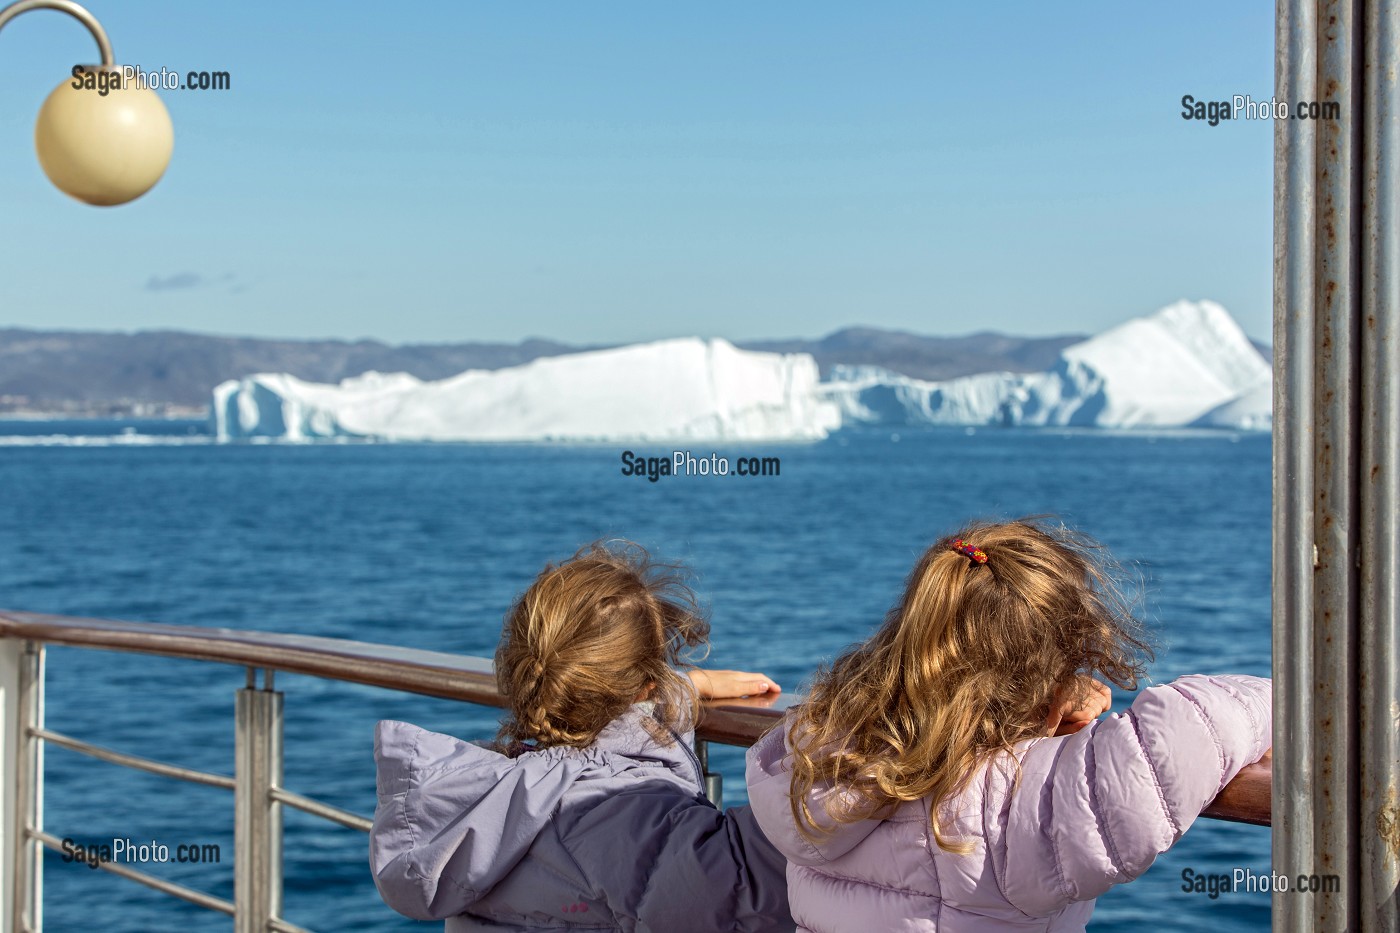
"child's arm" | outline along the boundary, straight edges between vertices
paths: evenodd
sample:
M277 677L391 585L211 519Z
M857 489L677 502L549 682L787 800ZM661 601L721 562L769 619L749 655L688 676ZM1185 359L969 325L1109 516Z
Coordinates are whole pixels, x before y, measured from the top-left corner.
M1271 685L1268 679L1238 675L1213 677L1194 675L1144 691L1126 713L1093 723L1072 737L1042 741L1026 753L1019 787L1015 790L1005 833L992 855L1007 897L1022 910L1038 916L1103 894L1110 886L1137 878L1186 831L1206 806L1243 767L1262 758L1271 746Z
M764 674L727 670L712 670L690 669L686 672L702 699L715 699L732 698L770 693L776 694L781 692L781 687L771 678Z

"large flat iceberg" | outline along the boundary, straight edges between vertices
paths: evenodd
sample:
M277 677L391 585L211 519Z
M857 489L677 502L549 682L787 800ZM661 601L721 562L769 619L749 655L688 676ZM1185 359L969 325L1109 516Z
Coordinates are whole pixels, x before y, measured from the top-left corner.
M836 366L824 383L811 355L745 351L719 339L686 338L540 359L505 370L471 370L441 381L425 382L407 374L367 373L332 385L307 382L286 374L258 374L216 386L211 410L219 439L266 437L296 440L348 436L409 440L484 441L750 441L820 439L839 427L853 425L1010 425L1121 428L1208 427L1267 430L1271 423L1271 368L1226 310L1217 303L1181 301L1064 349L1054 367L1041 373L989 373L936 382L919 380L877 367Z
M837 367L821 391L840 407L844 423L905 424L1076 426L1108 428L1218 427L1267 430L1271 422L1271 367L1224 308L1211 301L1181 301L1065 349L1053 369L1035 374L989 373L939 382L924 381L869 367Z
M720 339L685 338L535 360L525 365L493 371L471 370L444 380L425 382L407 374L368 373L333 385L307 382L285 374L260 374L223 383L213 390L212 411L215 432L221 440L269 436L291 440L351 436L404 440L467 441L740 441L821 439L841 423L835 404L818 394L819 371L811 355L745 352Z

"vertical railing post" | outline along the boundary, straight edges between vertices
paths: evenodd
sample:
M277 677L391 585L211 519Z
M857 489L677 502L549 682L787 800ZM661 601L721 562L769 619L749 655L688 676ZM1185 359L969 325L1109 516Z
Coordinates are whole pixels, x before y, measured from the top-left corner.
M281 910L282 880L282 830L280 805L272 798L272 790L282 782L282 727L283 695L272 689L272 674L267 672L263 689L255 689L255 673L250 667L248 686L236 693L235 794L235 933L264 933Z
M723 808L723 774L710 772L709 764L709 744L706 740L695 738L695 752L700 765L704 781L705 796L718 808Z
M1278 932L1400 930L1400 685L1396 680L1400 659L1400 551L1400 361L1400 220L1397 216L1400 146L1400 0L1277 0L1276 98L1290 107L1339 106L1339 113L1293 113L1275 123L1275 266L1274 601L1275 745L1272 811L1274 870L1291 886L1302 875L1337 875L1341 886L1332 893L1274 890L1273 925Z
M1360 555L1359 700L1360 792L1359 891L1361 929L1400 930L1400 701L1400 470L1400 220L1397 216L1400 192L1400 4L1395 0L1366 2L1362 149L1365 169L1362 175L1361 262L1364 273L1359 313L1360 347L1359 543Z
M0 910L0 928L9 933L39 933L42 929L42 852L28 832L42 828L43 792L43 743L31 734L44 723L44 647L33 642L0 639L0 784L4 797L0 810Z

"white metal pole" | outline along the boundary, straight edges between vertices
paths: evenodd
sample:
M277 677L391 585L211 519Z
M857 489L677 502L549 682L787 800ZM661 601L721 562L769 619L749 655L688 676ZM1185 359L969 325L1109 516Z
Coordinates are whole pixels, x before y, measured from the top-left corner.
M39 933L42 929L42 856L38 846L26 833L26 828L41 829L43 805L43 743L30 734L30 730L44 726L44 646L13 639L0 639L0 797L0 909L0 929L8 933Z
M283 695L271 689L270 677L263 690L253 688L250 668L250 685L236 694L235 781L235 933L265 933L271 921L280 914L282 886L282 834L281 805L274 800L272 792L282 782L282 723Z

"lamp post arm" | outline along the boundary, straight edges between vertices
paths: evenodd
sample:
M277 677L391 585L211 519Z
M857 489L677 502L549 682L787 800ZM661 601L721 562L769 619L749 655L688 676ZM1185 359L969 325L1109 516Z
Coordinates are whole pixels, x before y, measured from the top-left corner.
M66 13L78 20L87 28L97 43L100 52L102 65L109 68L115 66L115 60L110 42L103 28L97 20L86 8L71 0L18 0L0 10L0 31L13 18L23 13L38 9L51 9Z

